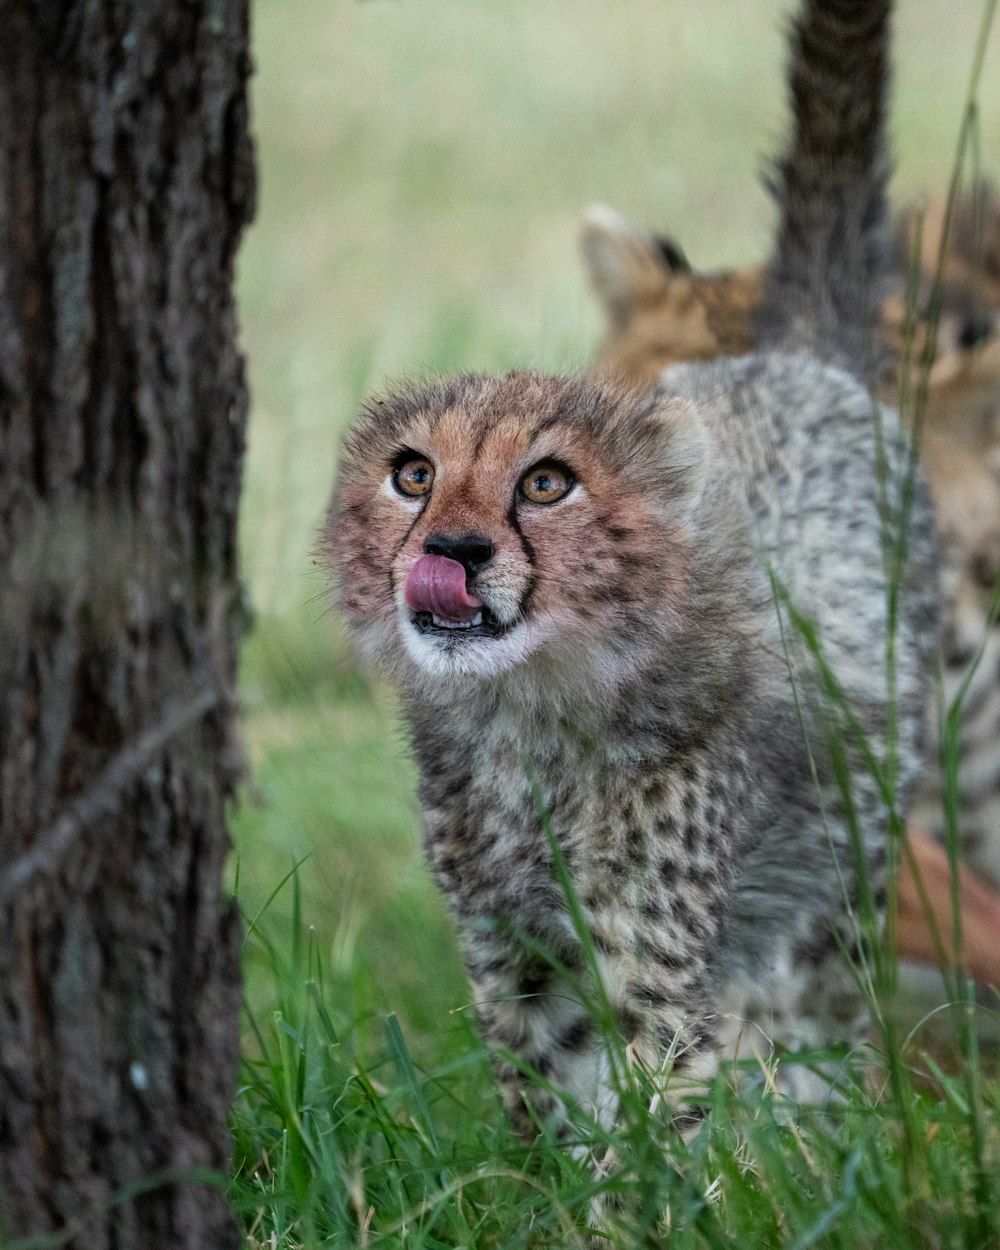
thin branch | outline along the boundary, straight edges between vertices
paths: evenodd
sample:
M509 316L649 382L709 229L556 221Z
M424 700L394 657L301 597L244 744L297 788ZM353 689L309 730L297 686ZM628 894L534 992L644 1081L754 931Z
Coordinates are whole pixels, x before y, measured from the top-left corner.
M160 721L123 747L106 766L93 784L74 800L67 811L42 833L31 848L0 875L0 906L35 877L53 872L61 863L83 831L99 819L110 815L118 808L125 790L153 761L169 740L219 702L219 694L209 686L188 702L168 704Z

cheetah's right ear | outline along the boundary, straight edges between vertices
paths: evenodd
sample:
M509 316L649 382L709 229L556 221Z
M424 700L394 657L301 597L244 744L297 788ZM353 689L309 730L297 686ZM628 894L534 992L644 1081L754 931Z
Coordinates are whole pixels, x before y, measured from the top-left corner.
M690 273L690 266L682 252L671 240L658 236L608 206L595 204L588 207L582 215L579 238L582 257L593 287L602 302L613 326L627 327L637 307L665 294L673 275Z

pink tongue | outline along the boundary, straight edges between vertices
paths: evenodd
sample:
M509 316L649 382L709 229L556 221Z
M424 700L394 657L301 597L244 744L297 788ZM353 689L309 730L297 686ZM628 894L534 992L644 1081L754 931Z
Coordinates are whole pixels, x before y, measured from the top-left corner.
M404 596L407 604L414 612L427 611L441 618L453 621L467 621L472 619L483 606L481 600L466 591L466 571L461 563L443 556L425 554L411 568L404 589Z

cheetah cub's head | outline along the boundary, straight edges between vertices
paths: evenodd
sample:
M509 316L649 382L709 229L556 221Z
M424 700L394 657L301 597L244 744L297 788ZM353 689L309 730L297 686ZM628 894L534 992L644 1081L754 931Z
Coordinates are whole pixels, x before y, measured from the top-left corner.
M369 659L391 670L406 685L437 689L455 679L489 679L523 665L566 664L613 683L683 622L688 593L693 515L707 474L707 435L693 410L683 400L655 400L592 381L515 372L503 378L463 375L369 403L347 436L324 539L349 627Z

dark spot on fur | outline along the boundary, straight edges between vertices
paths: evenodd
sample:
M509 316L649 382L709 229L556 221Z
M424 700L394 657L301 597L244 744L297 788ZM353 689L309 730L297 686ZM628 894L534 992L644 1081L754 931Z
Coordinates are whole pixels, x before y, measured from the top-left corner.
M988 312L981 313L970 313L964 320L957 336L957 343L962 349L969 350L980 345L991 338L994 330L994 319L992 314Z
M655 781L648 784L643 791L643 799L647 804L654 805L662 801L664 790L662 783Z
M686 966L686 961L681 958L658 943L654 943L647 939L644 945L644 954L662 967L680 971Z
M681 894L676 894L672 901L675 916L685 930L704 941L712 936L716 930L716 926L710 918L689 905Z
M701 831L697 824L690 822L683 825L682 835L685 848L689 853L693 852L701 840Z
M663 1008L671 1003L671 999L662 991L646 982L640 982L630 987L632 993L637 999L653 1008Z
M496 975L507 970L511 962L506 958L499 956L490 957L486 956L479 957L472 955L468 960L469 974L475 979Z
M554 1068L554 1061L552 1057L544 1053L540 1053L534 1057L528 1056L526 1062L538 1075L544 1078L551 1076Z
M827 932L813 935L797 944L794 951L794 959L796 963L814 966L824 962L836 945L832 933Z
M591 1037L592 1025L589 1017L582 1015L571 1022L555 1040L555 1045L562 1051L574 1053L581 1051Z
M633 1041L639 1034L641 1021L637 1013L626 1006L620 1006L617 1011L617 1022L620 1035L628 1042Z
M662 1051L665 1055L669 1053L676 1044L677 1036L676 1031L663 1022L657 1025L657 1039Z
M453 855L443 855L435 860L434 867L439 874L449 877L458 875L460 861Z
M551 983L552 975L551 971L541 959L531 961L522 971L518 979L517 992L523 996L537 996L547 989Z
M672 1121L675 1128L680 1132L688 1131L696 1127L704 1121L707 1113L707 1108L698 1104L688 1105L675 1112ZM680 1054L675 1061L674 1067L679 1070L682 1066L681 1060L686 1057Z

